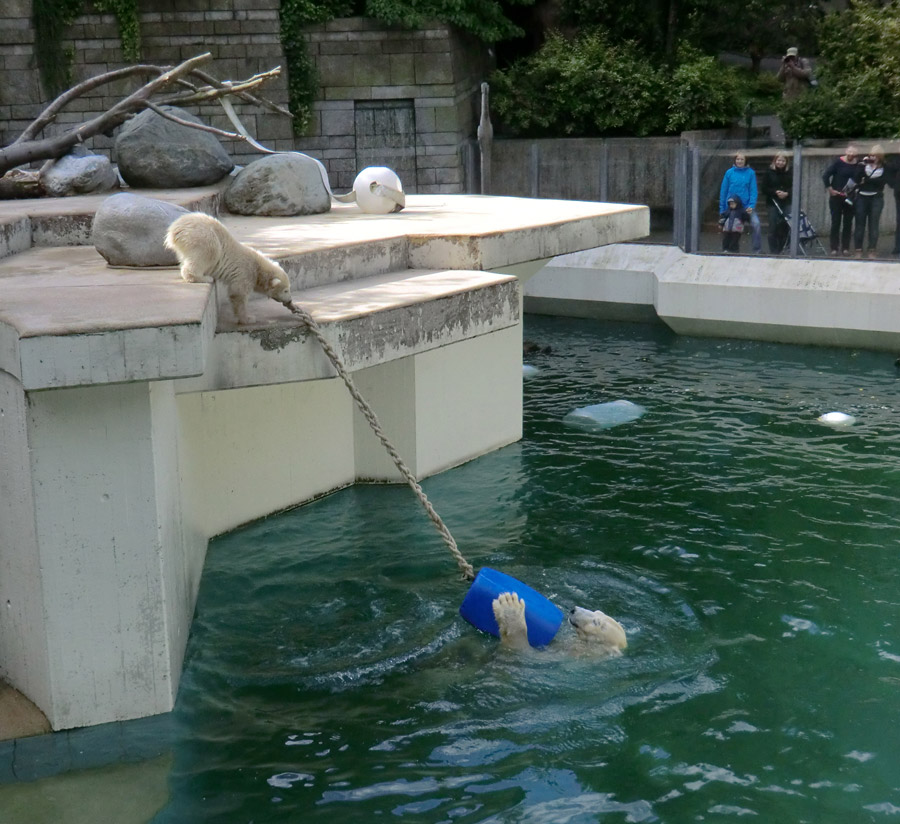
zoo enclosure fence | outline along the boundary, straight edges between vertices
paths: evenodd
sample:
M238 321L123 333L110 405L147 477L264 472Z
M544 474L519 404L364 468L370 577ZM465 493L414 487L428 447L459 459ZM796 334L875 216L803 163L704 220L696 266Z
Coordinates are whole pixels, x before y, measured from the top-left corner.
M763 253L767 254L767 210L761 190L763 174L777 151L786 151L792 173L793 190L801 195L792 199L792 208L804 213L827 252L830 223L828 196L821 178L826 168L852 142L865 154L877 143L888 153L888 164L900 162L900 140L868 138L804 145L800 142L788 147L765 138L701 137L695 132L680 137L514 140L494 138L491 148L491 180L488 194L646 204L651 211L651 234L644 242L673 243L692 253L721 253L721 236L718 225L718 197L722 178L738 151L743 152L757 175L759 194L757 210L762 223ZM886 187L877 252L881 259L894 258L898 190ZM480 192L478 141L473 140L465 146L466 191ZM791 232L791 242L782 255L822 254L816 243L799 244L798 232ZM742 240L742 254L751 252L749 237ZM792 226L798 226L797 214L788 214Z

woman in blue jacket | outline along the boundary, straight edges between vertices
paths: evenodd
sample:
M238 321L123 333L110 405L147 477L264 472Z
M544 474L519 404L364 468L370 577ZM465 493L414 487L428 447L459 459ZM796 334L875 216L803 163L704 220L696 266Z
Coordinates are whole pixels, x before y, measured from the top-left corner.
M746 156L741 153L736 153L734 160L734 165L725 172L720 189L719 208L720 214L726 211L729 198L739 197L750 219L751 229L751 245L754 253L759 253L761 249L761 230L760 221L756 211L758 193L756 175L753 169L748 166Z

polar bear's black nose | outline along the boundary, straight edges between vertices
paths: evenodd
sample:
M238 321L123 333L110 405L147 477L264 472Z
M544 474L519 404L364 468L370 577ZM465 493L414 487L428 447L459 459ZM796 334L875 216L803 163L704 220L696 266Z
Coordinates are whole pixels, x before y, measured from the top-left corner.
M569 614L571 615L575 613L576 609L575 607L574 607L569 610Z

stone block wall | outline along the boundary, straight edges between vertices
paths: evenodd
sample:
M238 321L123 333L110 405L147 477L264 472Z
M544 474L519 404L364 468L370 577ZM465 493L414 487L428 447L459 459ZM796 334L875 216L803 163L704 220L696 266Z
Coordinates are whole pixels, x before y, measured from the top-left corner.
M464 192L462 145L474 135L478 88L487 70L486 47L440 23L417 31L388 30L369 19L351 18L304 30L321 83L311 128L303 138L294 136L289 118L248 104L236 104L236 111L251 135L270 149L305 151L325 162L334 190L349 190L357 171L367 165L387 165L397 170L407 192ZM286 73L265 85L259 94L287 107L286 63L280 39L279 0L139 0L142 62L168 66L208 51L214 58L205 68L218 79L242 79L281 65ZM41 86L35 60L31 0L4 0L0 5L0 146L14 139L50 100ZM116 20L112 15L96 13L90 7L69 29L61 46L73 54L73 83L125 65ZM137 79L98 88L66 108L50 131L82 121L103 111L138 86ZM218 103L190 109L212 126L235 131ZM226 142L226 148L240 165L260 156L243 142ZM92 150L112 152L112 139L98 135L87 144Z
M205 68L219 79L240 79L285 63L280 42L278 0L231 0L225 3L208 0L143 0L139 3L143 62L168 66L208 51L215 57ZM33 51L34 38L30 0L4 0L0 16L0 142L9 142L36 116L49 100L40 83ZM116 20L112 15L90 12L78 17L61 45L73 54L73 83L125 65ZM59 116L57 128L81 121L108 108L145 80L131 79L100 87L74 102ZM289 119L245 104L235 107L248 130L272 148L282 150L294 149ZM211 125L231 131L235 131L217 103L191 109ZM278 103L287 104L287 81L283 75L268 83L259 93ZM259 156L239 144L226 146L239 163ZM88 145L95 150L110 149L112 140L99 136Z
M416 31L383 28L378 22L363 18L345 18L307 29L310 54L318 69L320 85L310 135L297 140L297 148L321 158L326 163L333 183L340 189L349 189L358 170L369 165L387 165L399 173L407 192L463 192L464 186L462 147L475 133L481 81L485 78L488 67L486 46L438 22Z

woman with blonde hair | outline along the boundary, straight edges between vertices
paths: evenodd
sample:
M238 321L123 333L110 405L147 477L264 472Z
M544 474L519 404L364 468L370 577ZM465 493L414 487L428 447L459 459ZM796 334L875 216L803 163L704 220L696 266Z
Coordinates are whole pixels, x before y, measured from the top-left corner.
M868 223L868 258L873 259L877 257L876 248L879 236L879 223L884 204L883 192L886 180L884 161L884 148L875 144L864 159L862 173L854 197L855 219L855 257L862 257L866 226Z
M789 166L787 154L780 150L774 156L764 175L762 189L768 208L768 245L771 254L778 254L782 252L788 237L789 227L787 220L790 216L791 204L791 190L793 179Z

